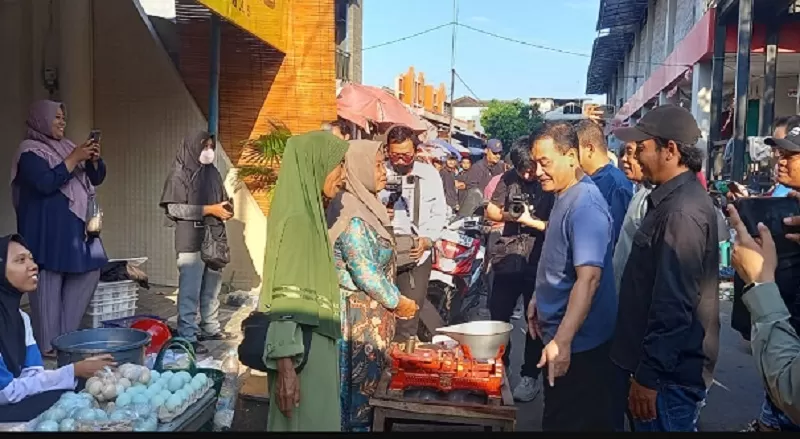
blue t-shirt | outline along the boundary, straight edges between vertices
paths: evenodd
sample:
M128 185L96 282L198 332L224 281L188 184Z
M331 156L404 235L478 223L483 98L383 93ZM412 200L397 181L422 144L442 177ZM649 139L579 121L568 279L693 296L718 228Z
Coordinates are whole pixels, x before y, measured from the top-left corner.
M633 183L627 178L623 172L612 163L610 163L599 169L591 178L608 204L609 209L613 222L612 248L616 245L627 210L633 196Z
M571 349L573 353L590 350L608 341L613 334L617 311L617 295L615 289L612 260L612 220L607 203L596 186L589 177L584 177L581 181L557 197L545 234L541 259L538 268L535 293L539 324L546 344L553 339L566 311L571 291L577 278L576 266L593 266L602 268L602 277L586 319L574 338Z
M791 191L791 189L781 184L777 184L773 191L771 195L773 197L786 197Z

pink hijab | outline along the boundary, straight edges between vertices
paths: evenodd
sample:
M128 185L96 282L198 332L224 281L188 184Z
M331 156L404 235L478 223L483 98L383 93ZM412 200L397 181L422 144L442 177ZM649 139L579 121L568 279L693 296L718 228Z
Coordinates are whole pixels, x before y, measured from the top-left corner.
M26 138L20 145L12 161L11 174L12 199L16 208L18 204L18 189L15 180L21 155L28 152L32 152L43 159L45 159L52 168L63 162L76 146L73 142L65 138L57 140L52 137L52 124L60 107L66 113L65 107L62 103L46 100L36 102L31 105L28 118L26 122L27 128ZM95 194L95 188L90 182L86 174L84 164L79 164L72 173L73 177L68 180L59 190L68 198L70 211L82 220L86 222L89 201Z

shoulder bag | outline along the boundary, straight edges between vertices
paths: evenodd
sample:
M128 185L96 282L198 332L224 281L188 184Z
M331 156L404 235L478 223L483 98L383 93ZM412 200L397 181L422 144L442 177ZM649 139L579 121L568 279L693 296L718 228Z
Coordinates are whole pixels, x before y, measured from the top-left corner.
M227 236L224 224L220 220L218 224L205 224L204 229L204 236L201 248L201 260L205 263L207 267L215 271L220 271L225 268L230 261L230 250L227 241Z
M257 311L255 311L242 321L241 327L243 338L238 348L239 361L247 367L263 372L269 372L264 360L264 355L268 330L270 323L269 314ZM312 334L312 327L301 325L303 338L304 354L300 363L295 369L296 373L300 373L308 361L310 350Z

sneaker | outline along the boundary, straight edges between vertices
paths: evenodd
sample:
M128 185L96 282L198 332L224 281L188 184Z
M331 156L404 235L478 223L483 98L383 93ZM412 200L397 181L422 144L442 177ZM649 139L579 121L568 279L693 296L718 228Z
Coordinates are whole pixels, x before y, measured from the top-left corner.
M541 386L539 381L531 377L522 377L521 382L513 389L513 396L514 400L522 402L529 402L535 399L541 391Z
M236 336L232 334L222 331L209 335L203 334L198 336L198 341L223 341L232 340L236 338Z
M516 307L514 311L511 318L513 320L519 320L523 318L523 311L520 307Z

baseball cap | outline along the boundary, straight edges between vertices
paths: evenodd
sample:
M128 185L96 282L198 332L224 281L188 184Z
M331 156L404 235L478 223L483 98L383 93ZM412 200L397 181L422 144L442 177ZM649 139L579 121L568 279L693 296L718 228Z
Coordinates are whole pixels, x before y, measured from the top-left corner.
M487 144L487 148L494 153L501 153L503 150L502 142L500 140L496 139L490 139Z
M790 152L800 152L800 126L796 126L787 131L785 139L779 139L772 137L765 138L764 142L766 145Z
M657 107L647 113L632 127L619 128L613 132L614 136L624 142L640 142L658 137L667 140L672 140L687 145L694 145L702 135L696 121L691 113L683 107L671 104Z

